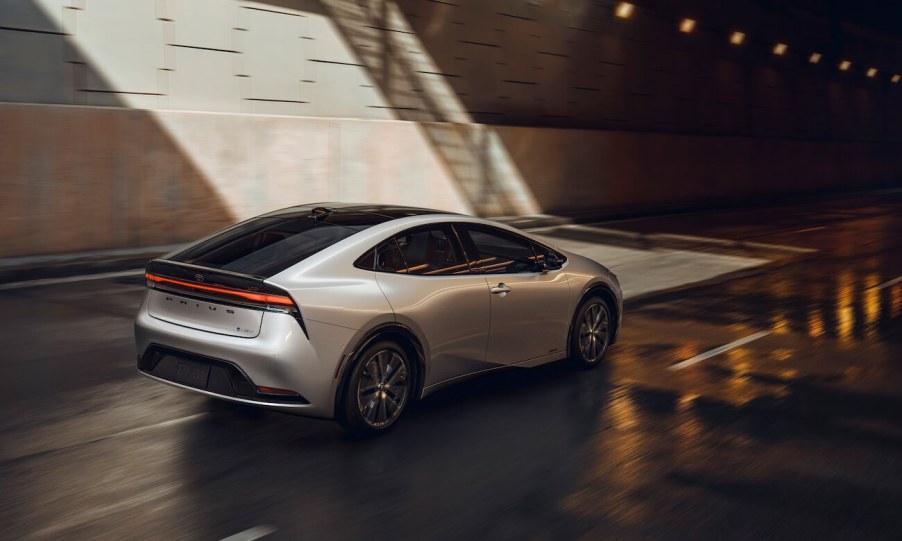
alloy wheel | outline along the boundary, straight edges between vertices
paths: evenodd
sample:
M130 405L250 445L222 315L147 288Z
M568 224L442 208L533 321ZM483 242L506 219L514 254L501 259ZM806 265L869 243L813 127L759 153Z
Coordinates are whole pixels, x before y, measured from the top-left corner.
M585 308L580 319L578 333L578 343L580 355L587 364L595 364L602 358L608 345L610 318L606 305L602 302L593 302Z
M409 386L408 370L405 359L395 351L388 349L381 349L367 359L357 386L357 404L362 420L370 426L377 429L386 427L394 422L403 410L408 397Z

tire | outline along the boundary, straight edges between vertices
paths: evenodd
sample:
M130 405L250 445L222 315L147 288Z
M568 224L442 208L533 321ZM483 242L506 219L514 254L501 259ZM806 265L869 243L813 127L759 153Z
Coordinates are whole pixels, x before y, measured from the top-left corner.
M610 344L613 330L613 315L610 307L605 300L597 296L590 296L583 300L576 312L572 325L570 344L571 360L572 364L578 368L589 369L600 365Z
M409 354L402 346L393 341L383 340L368 346L357 358L344 386L342 399L338 407L336 418L347 430L359 435L372 435L388 431L395 425L412 397L414 380Z

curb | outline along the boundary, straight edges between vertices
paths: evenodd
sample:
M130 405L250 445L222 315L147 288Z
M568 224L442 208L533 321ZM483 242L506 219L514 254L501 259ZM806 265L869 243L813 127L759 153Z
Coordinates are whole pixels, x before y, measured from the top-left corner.
M82 275L121 271L143 268L150 260L169 252L181 245L172 245L75 253L0 259L0 284L44 279L61 278Z
M612 245L628 248L644 250L664 249L669 250L684 250L711 253L723 255L741 255L773 260L800 259L813 256L818 250L756 242L659 233L648 234L582 225L567 224L548 227L529 228L530 233L581 241Z

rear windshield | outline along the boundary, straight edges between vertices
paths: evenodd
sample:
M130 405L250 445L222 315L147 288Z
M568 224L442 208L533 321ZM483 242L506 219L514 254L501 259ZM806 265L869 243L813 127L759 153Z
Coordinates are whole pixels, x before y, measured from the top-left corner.
M226 230L200 243L175 254L167 259L175 261L262 277L269 277L370 226L373 223L359 223L349 226L314 220L307 216L264 216L247 221Z

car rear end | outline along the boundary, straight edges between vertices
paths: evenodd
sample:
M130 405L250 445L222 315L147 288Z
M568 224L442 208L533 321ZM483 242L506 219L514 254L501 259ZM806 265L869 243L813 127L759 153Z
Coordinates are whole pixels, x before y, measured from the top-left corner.
M289 292L269 282L267 278L356 233L357 229L330 224L305 208L296 212L259 217L202 240L182 250L150 262L146 270L147 292L136 319L135 332L139 371L145 376L172 385L218 398L318 417L331 417L334 404L334 377L338 357L330 355L325 359L311 339L299 305ZM335 328L322 340L338 344L347 337L333 335L352 330Z

